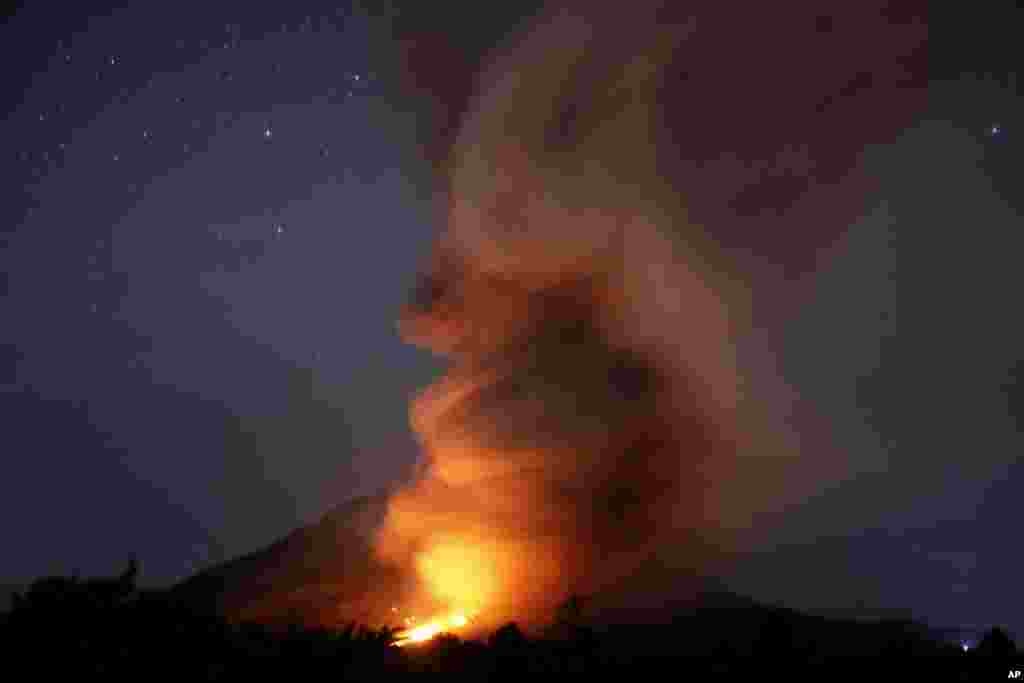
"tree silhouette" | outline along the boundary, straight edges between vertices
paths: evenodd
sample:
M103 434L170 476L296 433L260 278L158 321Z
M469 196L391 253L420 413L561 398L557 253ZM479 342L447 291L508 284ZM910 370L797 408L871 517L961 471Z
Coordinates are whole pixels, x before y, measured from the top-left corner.
M576 626L581 623L583 611L583 605L586 599L576 594L572 594L559 608L559 621L566 624Z
M1016 654L1016 647L1014 642L1002 628L998 627L994 627L987 632L980 642L975 651L979 655L1002 657L1008 657Z
M501 626L483 643L443 634L414 648L394 648L396 632L352 622L333 628L309 628L297 623L236 623L191 604L175 592L137 589L138 564L134 561L117 576L95 578L49 576L34 581L6 614L0 614L0 637L9 663L61 679L100 674L105 677L134 675L157 662L162 672L183 679L227 680L288 675L296 670L360 680L407 672L426 671L462 673L485 678L495 674L574 673L626 671L641 661L673 659L699 653L710 657L687 659L686 671L731 671L748 655L766 658L790 655L789 663L820 665L827 657L857 654L909 656L937 654L957 655L958 650L933 640L912 622L864 623L814 618L787 610L752 606L741 609L707 608L681 615L669 625L608 625L593 631L583 619L584 598L570 595L554 619L559 627L542 636L528 637L514 621ZM992 628L974 651L980 655L1007 657L1017 650L1005 628Z
M488 643L491 647L501 651L510 652L518 651L526 645L527 639L515 622L509 622L495 631L489 639Z
M568 638L568 651L575 656L590 657L597 648L597 639L594 630L584 623L584 605L590 598L573 593L559 608L556 627L554 633Z
M495 631L488 641L495 666L499 667L501 671L510 673L521 674L526 673L527 659L527 649L528 643L527 639L516 623L510 622Z

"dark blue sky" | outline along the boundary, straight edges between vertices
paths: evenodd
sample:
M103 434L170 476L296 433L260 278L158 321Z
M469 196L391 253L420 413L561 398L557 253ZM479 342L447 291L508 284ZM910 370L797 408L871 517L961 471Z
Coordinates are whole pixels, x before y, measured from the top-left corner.
M148 6L89 17L52 13L45 3L24 11L4 28L7 57L25 81L3 124L4 170L16 202L5 202L7 295L3 303L5 386L4 534L20 551L6 555L3 574L17 578L49 571L106 571L138 552L151 578L171 578L190 571L212 540L215 553L234 555L264 543L317 514L337 496L375 489L388 481L414 453L406 424L407 393L427 381L430 361L395 338L392 323L429 236L429 226L406 177L398 129L383 110L367 62L366 31L325 2L313 14L231 7L185 10ZM360 449L368 452L355 481L349 463Z
M372 42L371 25L332 3L175 5L108 10L39 2L0 27L1 55L18 86L6 89L0 139L6 193L0 209L6 294L0 302L0 454L0 583L49 573L113 571L135 554L152 582L179 578L208 562L255 549L347 497L375 490L401 474L417 455L407 424L408 395L433 377L433 361L396 339L393 321L432 235L424 167L412 142L413 106L396 100L377 63L393 46ZM956 55L942 54L947 82L935 83L929 112L894 146L866 152L883 190L846 239L839 261L816 281L814 302L787 328L765 332L785 339L784 375L835 424L835 437L858 455L853 477L791 513L760 555L740 568L734 583L758 597L808 608L857 604L905 607L942 625L1004 623L1024 635L1020 590L1024 552L1013 538L1021 482L1021 351L1024 333L1015 313L1020 285L1020 101L1017 82L958 75ZM997 46L963 61L961 70L987 69L1010 53L981 20L964 30Z

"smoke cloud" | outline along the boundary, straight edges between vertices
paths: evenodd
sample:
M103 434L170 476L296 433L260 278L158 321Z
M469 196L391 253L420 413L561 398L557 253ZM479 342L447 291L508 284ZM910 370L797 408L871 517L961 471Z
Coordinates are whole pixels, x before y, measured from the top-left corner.
M710 59L728 60L728 48L707 43L724 25L718 9L671 14L657 3L642 3L626 17L560 4L492 51L481 70L443 168L444 225L425 273L398 326L404 338L449 359L447 374L419 395L411 407L411 421L424 450L424 469L417 481L394 495L376 543L379 556L416 574L419 594L413 609L456 609L490 621L541 619L570 594L626 595L642 577L681 576L715 572L769 515L808 494L844 467L838 451L816 450L810 464L806 434L796 434L786 420L796 398L771 367L770 354L751 354L747 341L765 310L754 293L766 281L748 251L734 248L747 218L728 197L751 197L753 185L744 159L755 148L774 164L776 177L795 179L797 197L817 172L852 154L784 139L771 102L763 113L764 138L713 128L723 155L737 160L733 166L708 164L702 176L693 175L708 144L691 131L693 167L678 167L674 113L665 93L683 99L709 93L679 85L680 59L704 58L685 69L724 72ZM703 102L688 113L695 126L711 109L735 116L730 108ZM782 95L806 73L774 72ZM815 202L789 216L798 222L817 215ZM752 87L755 66L741 83L719 82L719 88ZM790 231L775 239L800 246L800 234ZM841 79L851 65L835 65L831 77ZM782 10L771 26L790 20Z

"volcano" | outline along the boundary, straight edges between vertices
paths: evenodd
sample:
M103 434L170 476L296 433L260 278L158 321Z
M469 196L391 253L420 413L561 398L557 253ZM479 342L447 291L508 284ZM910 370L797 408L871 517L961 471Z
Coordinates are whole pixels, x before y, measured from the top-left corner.
M655 654L682 651L698 654L758 652L764 650L826 654L861 654L882 652L897 646L903 651L939 652L949 648L943 638L908 617L858 618L850 614L836 615L810 614L763 603L730 591L721 580L684 571L647 569L605 593L580 597L568 619L570 633L581 624L595 632ZM231 621L250 621L271 625L296 625L315 628L339 628L354 622L372 627L401 626L392 608L414 592L408 577L374 559L373 536L387 513L388 494L353 499L330 510L317 522L300 528L264 548L199 572L171 588L173 596L199 608L210 608ZM565 637L566 613L535 634L557 640ZM682 632L688 633L685 644L678 641Z
M314 523L301 527L263 548L203 570L172 587L171 593L194 606L210 609L231 620L270 623L295 623L313 627L337 627L354 621L378 626L394 620L392 606L399 604L410 589L409 578L377 560L373 551L374 532L385 518L388 500L387 494L356 498L334 507ZM665 615L692 603L696 593L701 603L753 606L754 602L721 590L716 581L650 570L613 590L587 599L588 612L603 621L662 621Z
M393 606L400 605L412 589L410 578L377 560L373 551L374 532L383 521L387 510L388 494L356 498L334 507L314 523L301 527L263 548L203 570L172 587L171 595L199 608L213 611L230 620L334 628L354 622L375 626L396 623ZM603 624L664 623L696 607L757 609L759 603L728 591L718 580L684 572L648 569L602 594L585 596L583 603L589 622Z

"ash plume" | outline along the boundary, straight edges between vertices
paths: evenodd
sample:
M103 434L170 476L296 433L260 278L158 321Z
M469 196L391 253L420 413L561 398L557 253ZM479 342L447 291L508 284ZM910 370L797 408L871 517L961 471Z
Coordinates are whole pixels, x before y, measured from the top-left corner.
M682 107L666 98L709 97L697 75L692 91L679 82L681 71L723 70L710 59L725 59L725 47L710 48L708 40L747 33L725 22L724 11L700 2L688 11L668 11L663 3L644 2L622 15L577 2L554 5L487 55L442 165L443 226L425 273L399 324L404 338L449 359L448 373L414 400L410 418L424 450L423 476L393 497L376 545L381 558L416 573L423 603L478 613L491 620L542 618L570 594L609 594L645 575L715 572L765 516L808 494L843 467L841 454L818 451L808 466L808 441L794 434L777 407L795 400L765 358L749 354L744 344L761 315L779 313L754 296L767 271L736 246L750 220L730 198L751 202L757 193L746 164L698 164L716 142L738 159L761 153L789 183L775 192L796 191L833 166L851 166L856 147L821 150L818 122L802 144L789 144L787 113L769 101L761 115L762 137L714 128L711 143L690 131L691 166L679 166L678 132L728 104L695 100ZM792 232L775 236L791 245L772 248L806 267L808 246ZM814 26L815 16L795 5L767 19L766 29L795 18ZM773 72L780 97L790 96L803 73ZM823 199L789 218L810 221L837 196L825 190ZM850 27L862 28L872 15L850 9ZM857 64L835 64L830 76L839 80ZM806 119L807 96L795 97L794 113ZM744 81L720 86L753 88L754 65ZM891 50L908 50L916 39L900 38ZM769 231L779 224L770 216L758 225Z

